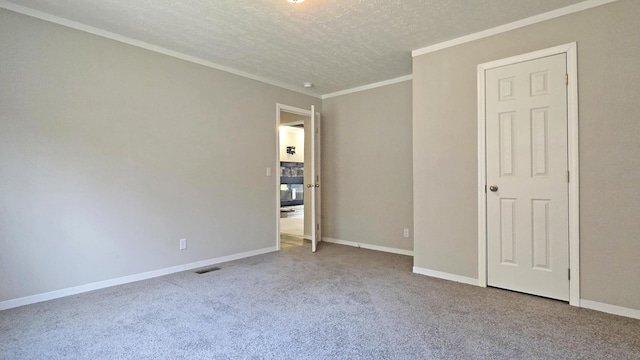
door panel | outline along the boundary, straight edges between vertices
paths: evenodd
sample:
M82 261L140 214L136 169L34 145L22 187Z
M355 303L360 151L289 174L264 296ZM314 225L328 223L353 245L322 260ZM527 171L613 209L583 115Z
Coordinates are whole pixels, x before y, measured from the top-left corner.
M500 245L501 253L500 260L501 264L506 264L517 265L517 260L516 249L517 249L515 229L516 229L516 209L517 199L500 199L500 221L501 227L500 231L501 235L500 240Z
M487 273L488 285L564 300L569 298L568 266L569 262L568 248L567 117L567 97L565 80L566 68L566 54L561 54L496 68L486 71L486 171L489 188L487 195Z

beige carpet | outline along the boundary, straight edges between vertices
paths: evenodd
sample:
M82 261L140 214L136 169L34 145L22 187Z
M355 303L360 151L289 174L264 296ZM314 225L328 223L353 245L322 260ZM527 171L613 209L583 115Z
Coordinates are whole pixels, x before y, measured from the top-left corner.
M281 251L221 264L219 270L200 275L188 271L0 312L0 359L617 359L640 359L640 321L569 306L562 302L490 288L482 288L413 274L411 257L331 244L321 243L317 252L312 254L308 243Z

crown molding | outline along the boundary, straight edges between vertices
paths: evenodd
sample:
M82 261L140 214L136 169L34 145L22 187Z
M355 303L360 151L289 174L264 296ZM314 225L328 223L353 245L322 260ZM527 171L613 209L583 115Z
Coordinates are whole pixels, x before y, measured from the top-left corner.
M252 74L229 67L218 64L196 57L141 41L118 34L97 28L27 7L15 4L5 0L0 0L0 7L11 11L46 21L88 33L112 40L130 45L186 61L246 78L299 93L321 99L321 95L311 91L303 91L289 84Z
M450 40L418 49L412 51L412 57L415 57L433 52L458 45L488 37L531 25L555 18L589 9L614 2L619 0L588 0L579 3L534 16L503 25Z
M324 100L330 98L362 91L406 81L412 80L412 74L392 79L331 93L321 95L312 91L304 91L294 86L275 80L259 76L218 64L199 58L131 38L47 13L27 7L15 4L5 0L0 0L0 7L12 11L74 29L123 43L211 68L295 92ZM414 57L506 32L562 16L614 2L619 0L587 0L579 3L486 30L422 48L412 51L412 56Z
M408 75L375 83L374 83L357 87L336 92L322 95L321 99L326 99L339 96L353 93L363 91L380 87L390 85L401 82L408 81L412 80L412 75Z

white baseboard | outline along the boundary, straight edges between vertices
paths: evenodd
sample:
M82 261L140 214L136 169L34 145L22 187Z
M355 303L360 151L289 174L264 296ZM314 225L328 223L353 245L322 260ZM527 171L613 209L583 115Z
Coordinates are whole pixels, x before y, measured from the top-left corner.
M414 273L442 279L462 283L477 286L479 286L479 279L471 278L453 274L442 272L437 271L429 269L417 267L413 267L413 271Z
M580 307L603 312L611 314L623 316L638 319L640 319L640 310L617 306L593 301L586 300L580 299Z
M636 309L627 308L609 304L586 300L580 299L580 307L603 312L611 314L633 318L640 319L640 310ZM453 274L417 267L413 267L413 272L415 273L437 278L463 283L471 285L479 286L478 279L470 278Z
M355 242L337 239L325 237L323 237L322 240L329 243L333 243L343 245L379 251L409 256L413 256L413 251L375 245Z
M240 259L272 252L277 251L276 246L210 259L172 267L106 280L54 291L13 299L0 302L0 311L8 309L31 304L91 291L134 282L198 268Z

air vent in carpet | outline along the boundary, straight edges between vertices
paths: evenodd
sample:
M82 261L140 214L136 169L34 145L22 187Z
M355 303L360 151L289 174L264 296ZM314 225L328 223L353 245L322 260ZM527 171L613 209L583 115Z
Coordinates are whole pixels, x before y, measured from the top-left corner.
M206 268L199 270L195 271L196 274L203 274L219 270L221 269L218 267L208 267L210 268Z

